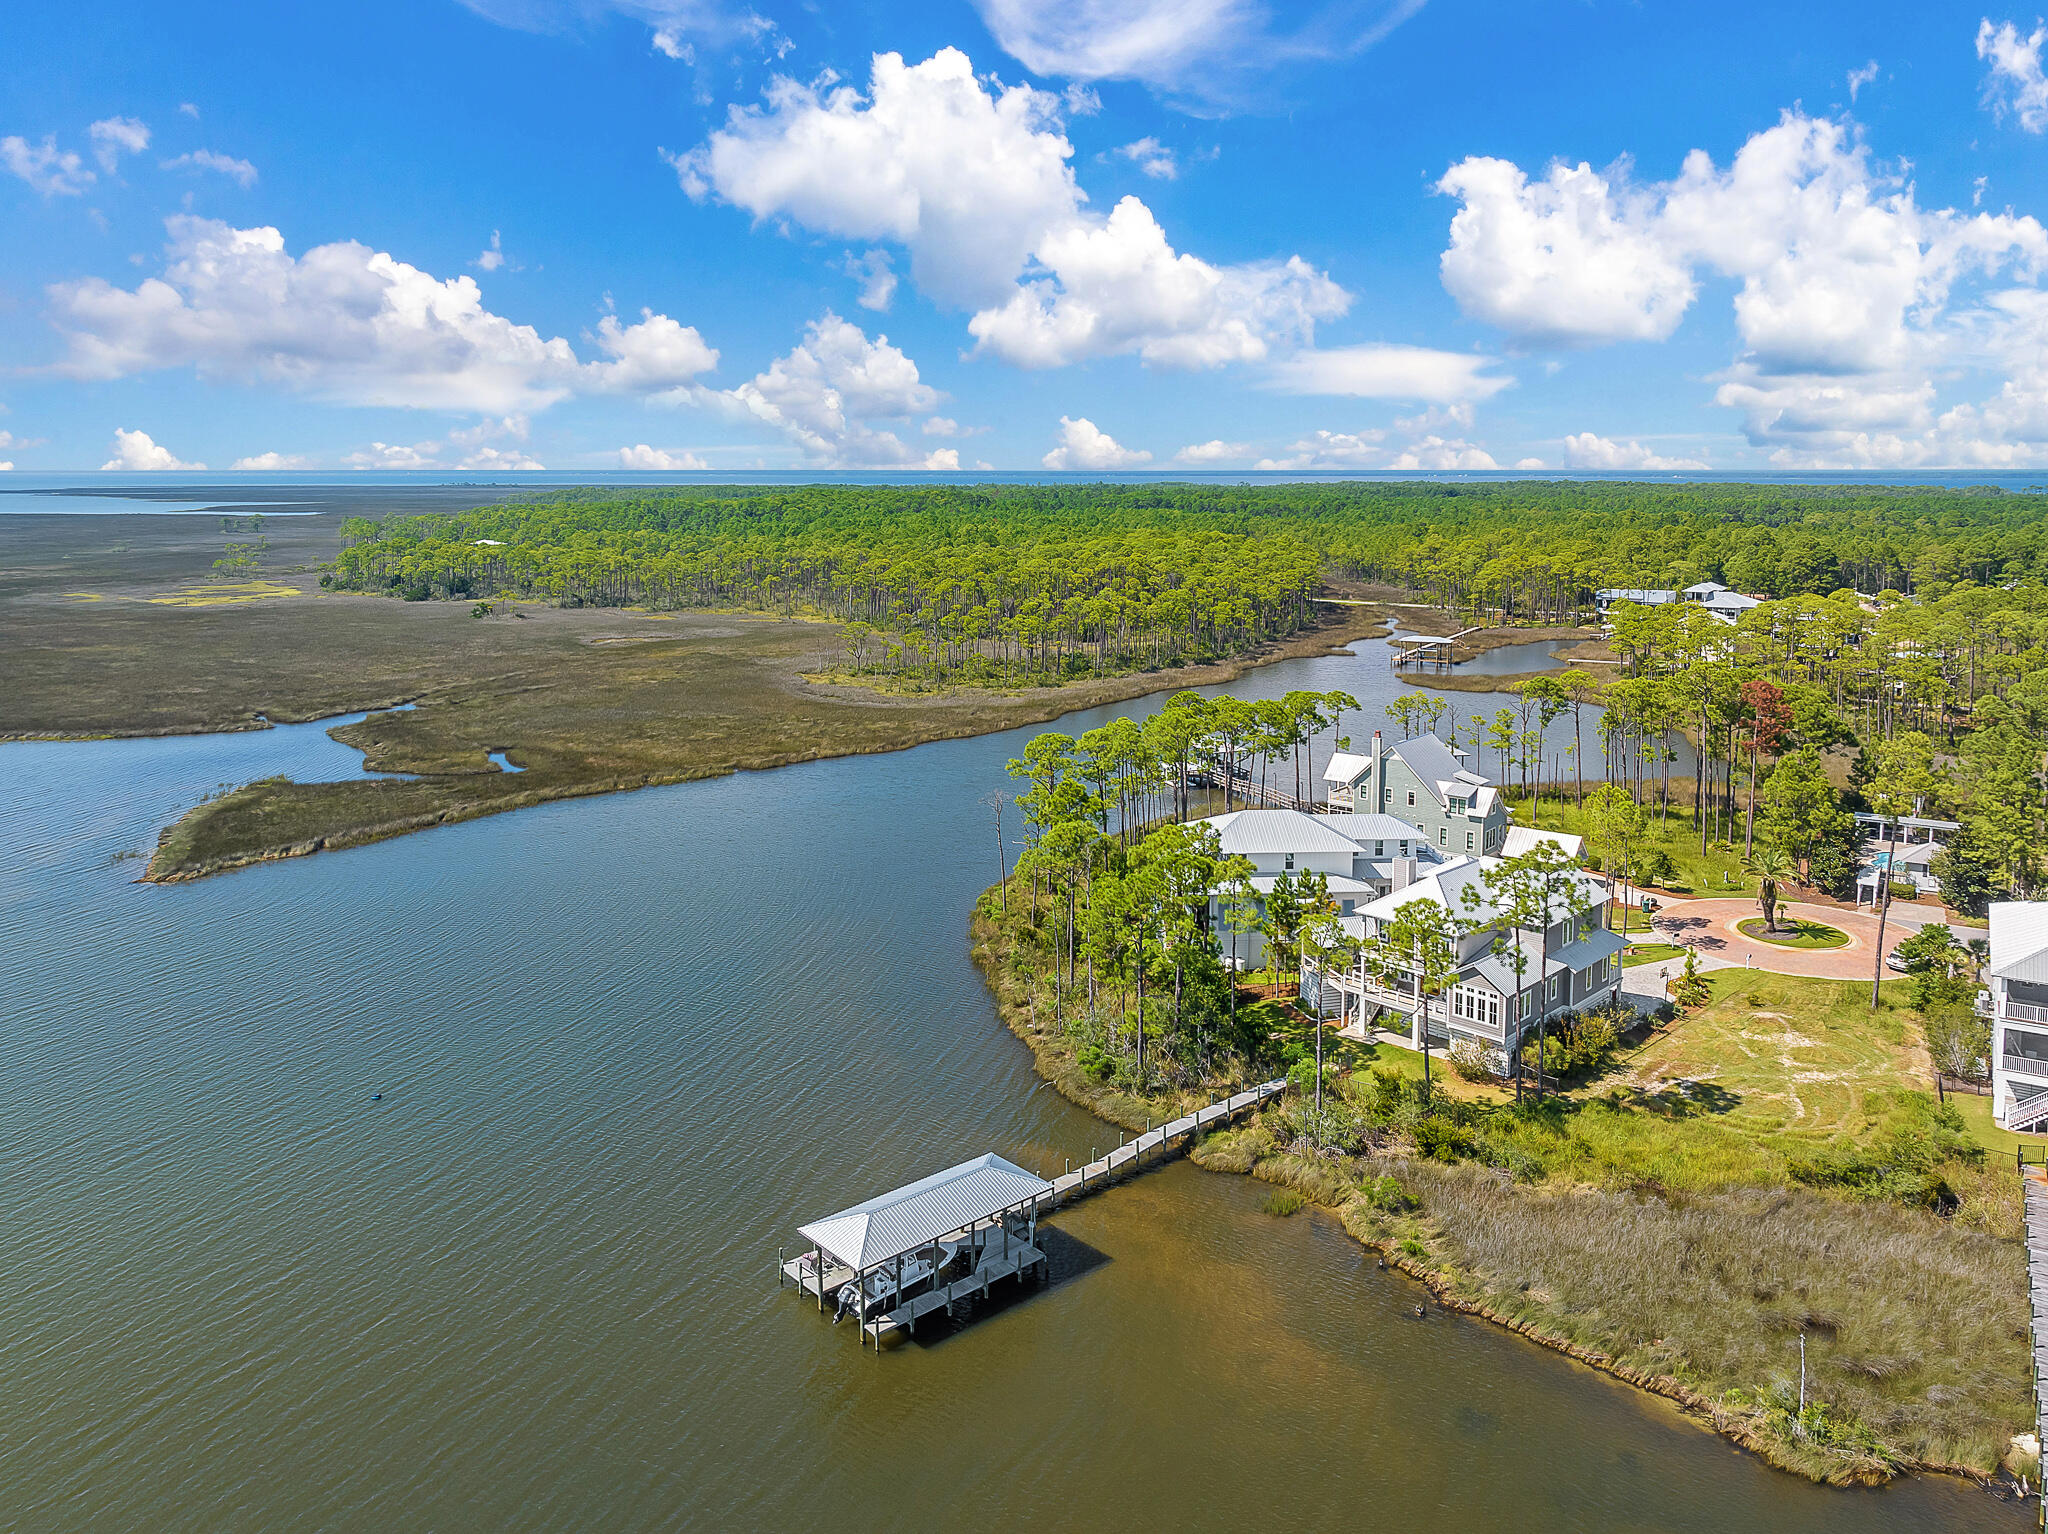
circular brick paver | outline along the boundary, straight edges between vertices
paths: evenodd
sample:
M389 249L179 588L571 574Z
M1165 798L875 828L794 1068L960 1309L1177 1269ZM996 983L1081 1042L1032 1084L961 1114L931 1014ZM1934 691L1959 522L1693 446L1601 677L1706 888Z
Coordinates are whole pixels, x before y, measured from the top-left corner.
M1879 920L1870 913L1796 902L1779 905L1781 915L1824 923L1848 934L1849 944L1833 949L1797 949L1766 943L1737 931L1737 922L1762 916L1754 897L1672 902L1657 911L1654 923L1674 941L1698 950L1702 955L1775 973L1821 978L1867 980L1871 975ZM1901 921L1896 910L1885 924L1884 947L1887 953L1920 924Z

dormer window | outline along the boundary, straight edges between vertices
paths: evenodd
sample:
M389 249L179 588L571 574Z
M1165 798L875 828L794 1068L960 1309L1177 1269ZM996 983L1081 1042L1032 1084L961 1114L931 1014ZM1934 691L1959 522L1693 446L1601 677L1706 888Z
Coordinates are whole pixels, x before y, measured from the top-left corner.
M1467 799L1462 796L1453 796L1449 802L1449 808L1454 813L1461 813L1467 810Z

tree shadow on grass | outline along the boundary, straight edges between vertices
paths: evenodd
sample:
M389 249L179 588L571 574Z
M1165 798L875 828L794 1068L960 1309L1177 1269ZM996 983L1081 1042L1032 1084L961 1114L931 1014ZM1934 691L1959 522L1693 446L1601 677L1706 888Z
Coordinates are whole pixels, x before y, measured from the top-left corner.
M1671 1082L1655 1092L1637 1091L1633 1095L1639 1106L1666 1116L1685 1118L1729 1113L1741 1104L1742 1096L1715 1082L1692 1080Z

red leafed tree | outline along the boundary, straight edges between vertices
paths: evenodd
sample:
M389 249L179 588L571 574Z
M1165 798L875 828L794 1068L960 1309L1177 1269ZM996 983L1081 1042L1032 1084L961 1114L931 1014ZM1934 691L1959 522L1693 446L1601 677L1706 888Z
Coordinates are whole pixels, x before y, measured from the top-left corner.
M1750 761L1747 819L1745 830L1745 858L1752 853L1760 755L1777 755L1792 726L1792 714L1782 689L1769 681L1759 679L1746 682L1740 687L1740 697L1746 719L1746 740Z

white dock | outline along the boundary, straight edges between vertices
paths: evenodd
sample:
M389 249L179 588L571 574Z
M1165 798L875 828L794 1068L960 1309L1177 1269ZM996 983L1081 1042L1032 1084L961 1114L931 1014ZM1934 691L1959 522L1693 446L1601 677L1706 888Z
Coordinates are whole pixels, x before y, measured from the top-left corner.
M893 1262L900 1282L904 1256L930 1248L935 1266L941 1242L961 1238L972 1250L972 1272L909 1296L902 1303L861 1320L860 1335L877 1348L911 1334L919 1320L942 1311L951 1318L1003 1280L1044 1281L1050 1261L1035 1239L1037 1218L1163 1159L1202 1132L1282 1095L1287 1083L1282 1079L1261 1084L1149 1129L1108 1154L1046 1182L991 1154L804 1228L813 1250L779 1263L778 1279L791 1282L824 1311L846 1285ZM977 1204L967 1186L977 1179L994 1184ZM879 1222L894 1221L889 1234L876 1234Z
M2032 1354L2036 1388L2037 1418L2036 1425L2037 1441L2048 1445L2048 1168L2027 1165L2021 1156L2020 1165L2024 1194L2023 1217L2028 1266ZM2041 1516L2043 1529L2048 1529L2048 1491L2044 1491Z
M1148 1153L1156 1161L1173 1148L1175 1141L1191 1138L1193 1134L1259 1106L1285 1092L1285 1078L1263 1083L1149 1130L1109 1154L1052 1180L1053 1192L1037 1201L1035 1213L1063 1206L1075 1198L1094 1191L1121 1172L1137 1170Z

